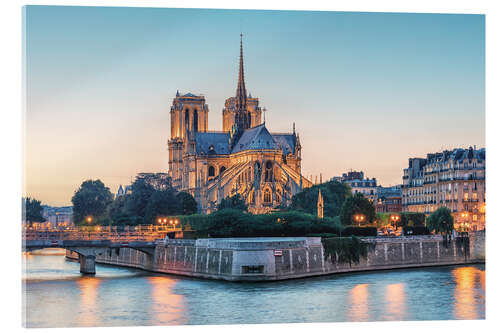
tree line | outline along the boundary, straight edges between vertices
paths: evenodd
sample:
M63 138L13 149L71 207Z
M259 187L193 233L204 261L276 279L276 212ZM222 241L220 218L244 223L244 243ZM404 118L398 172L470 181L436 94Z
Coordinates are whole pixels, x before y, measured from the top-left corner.
M189 193L177 191L173 186L171 179L167 174L138 174L131 186L131 191L115 197L107 187L99 180L86 180L81 184L72 197L73 209L73 218L76 225L88 225L89 216L93 225L127 225L154 224L159 216L178 216L183 224L187 225L203 234L213 236L233 235L234 238L258 234L272 236L284 235L288 236L324 233L336 234L348 226L375 226L379 227L390 224L389 214L376 214L374 205L360 193L352 194L350 186L336 181L331 181L310 187L293 196L291 204L287 207L280 207L270 214L253 215L247 212L248 208L244 200L238 195L222 199L213 214L198 214L197 202ZM453 228L453 218L449 209L442 207L426 218L423 213L401 212L399 226L426 226L432 231L439 233L450 233ZM26 221L42 221L40 202L32 198L23 198L23 212ZM322 193L324 202L324 219L319 219L316 215L319 189ZM362 224L354 220L356 214L362 214L364 219Z
M114 198L109 189L99 180L87 180L83 182L72 197L73 209L73 218L76 225L88 225L87 218L91 217L92 224L105 225L127 225L154 224L158 216L185 215L197 213L197 205L195 200L189 193L176 191L172 186L171 178L163 174L139 174L131 185L131 191Z

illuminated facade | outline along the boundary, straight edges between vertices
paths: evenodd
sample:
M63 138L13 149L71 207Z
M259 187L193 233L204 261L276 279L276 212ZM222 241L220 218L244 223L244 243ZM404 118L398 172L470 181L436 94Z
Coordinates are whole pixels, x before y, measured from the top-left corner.
M343 173L341 177L334 177L330 180L335 180L350 186L352 194L360 193L369 200L373 203L375 203L377 198L377 192L378 188L376 178L364 178L364 171L350 171L347 173Z
M244 77L242 41L240 43L239 74L236 95L227 99L223 111L223 131L209 131L207 126L209 109L204 96L191 94L176 94L170 110L171 124L170 140L168 141L169 157L169 174L176 189L190 193L195 199L201 212L212 212L223 198L237 194L242 195L252 213L262 213L267 212L280 205L288 205L293 195L313 184L301 175L301 147L299 137L295 132L295 125L292 133L271 133L261 119L262 110L259 106L259 100L247 94Z
M485 148L479 149L469 147L469 149L457 149L427 155L427 158L409 158L409 168L404 169L402 196L403 211L431 213L441 206L448 207L453 213L456 229L481 230L485 228Z

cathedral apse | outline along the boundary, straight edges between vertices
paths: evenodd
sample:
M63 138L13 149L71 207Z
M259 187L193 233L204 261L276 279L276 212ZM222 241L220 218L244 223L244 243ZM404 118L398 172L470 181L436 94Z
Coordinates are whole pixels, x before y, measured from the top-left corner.
M176 189L190 193L195 198L202 213L211 213L224 197L240 194L247 204L251 213L266 213L280 206L288 205L293 195L313 184L301 175L301 146L299 136L295 131L295 124L291 133L270 133L262 119L263 110L259 105L259 99L248 94L245 86L242 35L240 35L240 52L237 88L235 96L227 98L222 113L223 117L222 131L209 131L207 127L209 109L204 96L190 93L182 94L177 92L170 109L171 127L170 139L168 143L169 157L169 174Z

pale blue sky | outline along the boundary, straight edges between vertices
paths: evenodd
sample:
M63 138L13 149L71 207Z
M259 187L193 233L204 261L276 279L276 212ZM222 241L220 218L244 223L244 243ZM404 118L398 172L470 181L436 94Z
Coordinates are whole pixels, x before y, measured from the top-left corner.
M26 191L49 205L68 204L75 189L86 178L100 178L115 192L119 184L129 183L137 172L168 171L169 108L176 91L204 94L210 107L209 126L211 130L221 130L223 100L235 94L240 30L244 35L245 71L247 89L268 109L266 125L273 131L290 131L294 121L303 144L303 175L323 173L324 180L350 169L363 170L367 176L377 178L383 186L401 183L402 171L409 158L454 147L485 146L484 79L484 15L360 13L330 12L171 9L28 6L26 15L28 103L26 121Z

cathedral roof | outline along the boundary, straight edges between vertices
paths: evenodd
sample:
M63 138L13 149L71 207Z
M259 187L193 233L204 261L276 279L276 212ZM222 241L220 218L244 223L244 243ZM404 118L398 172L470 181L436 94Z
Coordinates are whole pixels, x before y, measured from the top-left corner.
M198 154L229 154L229 133L223 132L195 132L196 150Z
M265 126L265 124L262 124L245 130L236 144L233 148L232 153L235 153L246 150L276 149L280 148L279 147Z
M275 142L277 143L278 147L282 149L284 154L286 155L290 153L294 154L296 140L294 134L289 134L281 133L277 134L273 133L271 134Z

